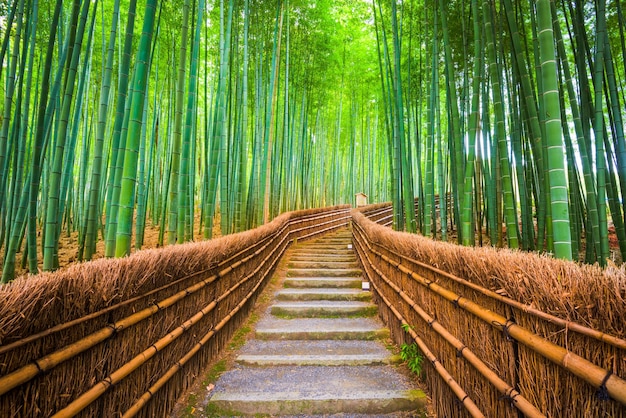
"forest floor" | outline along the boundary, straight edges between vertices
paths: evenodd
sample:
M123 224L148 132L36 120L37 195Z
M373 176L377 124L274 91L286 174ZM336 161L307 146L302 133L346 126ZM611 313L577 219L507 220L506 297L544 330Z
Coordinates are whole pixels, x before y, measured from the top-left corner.
M78 262L79 247L78 232L74 231L69 233L65 229L61 234L58 253L59 259L59 265L61 269ZM159 248L159 225L154 225L148 220L145 230L142 249L150 249ZM23 252L19 251L16 256L16 267L15 278L28 273L27 263L23 258ZM92 259L104 258L105 242L101 234L96 245L96 251ZM202 240L203 234L201 228L200 215L196 213L196 218L194 224L194 237L196 241ZM213 234L213 238L221 236L218 213L215 220L215 226ZM39 231L38 236L38 248L43 248L41 241L42 235ZM131 252L135 252L135 237L134 235L131 244ZM40 253L38 257L40 271L42 268L42 256ZM167 230L164 237L164 242L167 242Z
M70 232L69 235L65 229L61 235L59 245L59 265L61 269L79 261L78 260L79 245L77 231ZM143 249L151 249L158 248L159 226L155 225L148 221L145 229ZM610 260L616 264L622 264L622 259L620 249L614 226L610 222L609 232ZM21 250L16 257L16 277L27 274L28 270L26 261L23 258L23 254ZM203 236L199 213L196 213L196 218L194 224L194 235L195 241L201 241ZM96 252L93 258L95 259L104 257L104 251L105 243L101 235L96 246ZM218 213L214 222L215 227L213 234L214 238L221 236L219 213ZM482 246L491 246L488 235L485 230L482 235ZM448 231L448 242L456 242L456 233L453 231ZM585 254L585 242L583 238L582 247L579 254L579 260L584 260ZM134 236L130 247L132 252L136 252L135 245ZM38 235L38 248L42 248L41 237L41 232ZM480 246L480 235L476 234L476 245ZM39 258L39 268L42 269L42 257L40 253ZM168 240L166 230L164 241Z

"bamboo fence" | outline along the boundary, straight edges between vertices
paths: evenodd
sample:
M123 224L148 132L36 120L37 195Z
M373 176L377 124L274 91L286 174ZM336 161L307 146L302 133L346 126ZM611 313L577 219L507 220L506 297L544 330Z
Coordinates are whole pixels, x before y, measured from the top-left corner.
M416 343L425 357L423 379L429 388L437 414L445 417L464 416L514 417L521 416L575 417L626 417L626 270L615 266L603 270L596 266L580 265L534 254L488 248L471 248L433 241L417 235L395 232L384 226L384 204L352 210L354 245L365 275L370 282L383 319L391 329L393 338L399 343Z
M296 239L301 240L347 225L349 218L349 205L329 208L290 212L257 229L212 240L138 252L127 258L98 260L74 266L59 272L21 279L0 288L0 415L14 417L54 416L61 417L166 416L182 393L190 386L210 361L216 357L245 319L286 248Z

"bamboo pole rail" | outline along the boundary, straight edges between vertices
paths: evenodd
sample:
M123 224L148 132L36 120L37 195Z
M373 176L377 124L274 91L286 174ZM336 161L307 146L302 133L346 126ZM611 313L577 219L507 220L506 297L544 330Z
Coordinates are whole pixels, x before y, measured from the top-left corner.
M188 331L206 315L213 311L217 305L223 301L244 283L253 278L271 258L278 259L284 250L283 242L287 239L283 238L273 250L259 265L252 274L248 275L220 296L175 329L151 345L120 368L98 383L63 409L52 416L58 418L72 417L76 415L102 395L111 387L119 382L145 363L160 351ZM221 329L232 317L255 293L263 281L258 281L251 292L218 324L219 328L215 327L214 331ZM221 275L226 275L233 269L234 265L228 267L220 272ZM275 258L275 253L278 247L283 248L279 255Z
M395 251L390 249L384 250L410 263L418 266L433 275L433 277L444 277L448 279L470 288L488 297L520 310L526 313L561 327L569 331L573 331L621 349L626 349L626 340L588 327L578 323L562 319L533 307L519 302L515 300L492 291L474 283L448 273L435 267L410 258Z
M423 320L439 335L456 349L458 354L465 359L501 393L515 400L514 405L519 408L523 403L524 413L531 416L542 416L537 407L512 390L512 386L503 381L479 359L457 338L449 334L445 328L408 296L399 282L389 279L376 265L383 264L389 268L417 283L428 293L434 294L493 328L501 332L505 339L511 339L575 376L595 388L600 400L603 392L622 405L626 405L626 382L623 378L575 353L548 340L498 313L488 309L441 284L439 280L443 278L473 290L504 305L521 311L535 318L610 345L619 349L624 349L626 342L622 339L573 322L562 319L489 290L419 261L412 259L396 250L389 248L378 238L372 240L361 223L376 222L364 218L355 219L353 215L353 236L357 245L359 257L369 276L373 275L392 290Z
M261 285L264 281L259 281L255 286L252 291L247 294L243 301L238 304L225 318L212 329L207 332L196 344L195 346L178 361L152 386L123 414L122 418L129 418L135 416L154 395L170 379L206 344L215 333L221 330L224 326L243 306L247 302L254 296ZM286 246L283 246L280 251L280 255L272 260L272 265L269 269L273 268L280 258L284 253ZM261 268L260 264L253 274L257 274ZM262 264L268 259L266 258ZM248 280L250 276L244 280Z
M177 373L200 353L206 353L205 347L222 347L224 338L229 338L251 308L251 303L257 296L286 249L297 239L306 239L347 225L350 218L348 205L330 208L293 212L281 216L277 227L260 227L264 232L235 251L221 250L215 263L199 271L194 271L184 277L172 277L170 284L162 284L97 311L51 327L0 347L0 355L10 355L18 350L25 352L27 348L61 331L66 334L76 327L80 327L123 309L141 306L138 310L89 333L0 376L0 405L15 398L26 399L20 393L37 393L37 386L47 379L50 373L59 369L66 370L65 363L73 364L78 356L100 362L99 357L83 356L95 350L96 356L116 354L97 348L106 341L124 341L125 353L139 353L127 359L95 384L81 389L82 394L71 397L55 395L53 390L45 404L61 404L56 416L74 416L94 404L115 396L112 406L127 416L133 416L152 404L150 411L164 411L160 405L172 405L172 390L159 391L166 386L180 392L174 385L180 385L181 379L171 379L178 374L186 381L189 377ZM124 337L124 331L143 323L150 329L152 320L166 314L175 306L181 306L172 313L185 312L185 306L196 306L200 290L210 297L198 311L191 311L186 321L161 335L154 341L133 337ZM150 381L152 374L137 371L149 363L168 361L154 381ZM132 385L143 392L119 392L125 381L133 381ZM260 234L247 230L239 235L255 237ZM86 367L85 375L93 373L95 365ZM186 347L185 351L171 350L175 346ZM51 415L55 410L48 410L37 412ZM155 295L160 295L159 301L149 301ZM237 240L225 241L237 245ZM217 323L206 322L214 318ZM226 313L220 306L228 307ZM210 350L211 356L219 354ZM198 362L194 361L194 367L198 367ZM170 286L174 292L168 292ZM142 307L147 302L151 305Z
M360 256L365 258L367 264L376 274L381 279L399 295L422 319L451 345L456 349L460 356L464 358L503 395L513 400L513 405L523 413L527 417L546 417L537 408L524 397L512 386L503 380L458 339L453 335L434 318L425 311L402 290L395 284L381 271L377 268L370 258L367 251L362 250L365 246L369 251L374 252L369 243L363 239L363 231L360 226L355 224L354 229L355 233L354 235L358 250ZM413 329L409 329L408 331L414 339L418 336ZM384 302L395 312L398 311L383 297ZM410 325L398 314L396 315L403 324ZM378 289L377 285L373 283L378 294L383 294Z

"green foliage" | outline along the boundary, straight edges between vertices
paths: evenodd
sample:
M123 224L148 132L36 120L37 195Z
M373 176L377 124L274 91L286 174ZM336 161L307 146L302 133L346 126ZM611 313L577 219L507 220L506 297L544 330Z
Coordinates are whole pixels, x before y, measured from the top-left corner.
M417 345L414 341L413 343L409 344L405 343L401 345L400 350L400 355L401 359L405 362L410 370L419 377L422 372L422 367L424 358ZM410 325L405 323L401 325L403 329L406 333L414 328Z
M578 248L586 248L585 261L605 263L608 253L608 225L614 225L624 259L626 255L623 196L626 192L626 142L624 135L625 23L621 2L486 0L445 1L269 0L156 1L147 15L144 2L135 10L135 0L100 0L96 2L37 0L0 1L0 209L0 247L3 251L3 282L13 279L17 255L27 256L31 274L38 271L38 255L45 253L45 269L55 268L61 230L79 235L87 259L98 256L96 242L106 236L105 256L114 256L116 234L119 239L119 254L128 254L131 239L140 249L146 219L171 232L170 243L193 239L194 210L201 208L206 237L211 237L215 216L221 216L221 234L261 224L265 197L270 198L268 218L289 210L353 202L355 192L364 191L372 203L394 200L396 225L446 240L446 224L467 244L477 241L543 251L565 258L579 259ZM81 42L75 7L83 4L92 42ZM141 27L154 18L154 37L142 41ZM436 196L450 196L448 205L436 205ZM421 199L414 224L412 199ZM137 201L139 220L132 231Z
M405 362L410 370L419 377L422 372L422 367L424 358L415 342L411 344L402 344L400 354L401 359Z
M207 386L212 383L216 382L220 375L227 370L227 362L224 358L214 364L209 371L205 376L202 382L202 386Z

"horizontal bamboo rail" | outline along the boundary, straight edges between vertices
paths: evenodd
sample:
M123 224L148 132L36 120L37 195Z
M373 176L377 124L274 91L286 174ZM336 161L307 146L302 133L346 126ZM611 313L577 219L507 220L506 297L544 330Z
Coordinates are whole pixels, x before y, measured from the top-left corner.
M28 412L17 404L17 399L27 399L23 394L46 393L46 405L61 404L56 416L73 416L81 412L91 415L104 413L100 406L95 409L90 405L103 401L125 416L135 416L151 404L151 412L143 412L149 416L167 413L160 405L173 405L172 390L161 390L166 386L180 393L179 382L192 378L178 372L200 353L205 353L210 345L212 357L251 309L252 304L286 249L295 239L306 239L347 225L350 218L348 205L333 208L294 212L282 216L278 227L261 227L274 230L233 252L225 248L213 265L183 277L172 277L172 283L157 286L113 305L60 324L54 324L47 329L0 347L0 356L28 355L29 347L40 345L56 333L68 334L71 330L102 319L121 310L137 306L141 308L52 351L0 376L0 409L10 413L7 407L13 405L18 415L29 416ZM78 357L82 365L86 361L106 362L102 356L116 355L100 348L105 341L124 341L125 353L136 353L89 387L75 387L83 393L69 398L51 384L42 392L37 388L54 371L67 368L65 364L73 364ZM149 330L153 321L158 321L166 315L173 319L188 306L194 306L200 301L197 295L211 295L197 311L191 311L187 319L152 341L125 335L127 331L145 323ZM161 375L154 381L150 381L152 374L137 371L156 361L161 362L168 358L173 359L158 368ZM121 383L129 381L142 392L136 393L120 392ZM79 370L88 376L96 370L97 364ZM241 237L256 236L254 231L241 233ZM87 382L93 379L76 376L76 381ZM55 411L47 409L39 412L49 416ZM106 401L110 393L115 396L113 403ZM156 295L162 295L159 301L150 301ZM172 315L167 312L178 306ZM194 367L203 367L194 360ZM228 307L226 313L220 306ZM175 347L187 347L182 351Z
M189 352L178 361L152 386L124 413L123 418L136 416L141 409L167 381L187 363L189 359L205 345L215 333L222 329L227 322L248 302L264 282L260 280L255 286L237 306L219 323L212 329L207 332ZM280 250L280 255L273 258L271 269L275 266L287 247L282 240ZM244 281L249 280L255 274L261 270L261 266L268 262L270 257L268 256L254 271L252 275L247 276Z
M402 315L383 294L380 290L375 281L371 283L373 289L379 296L383 302L403 325L409 326L407 331L419 347L421 351L431 363L437 372L457 397L460 402L473 417L484 417L484 414L480 411L475 403L461 386L446 369L433 353L428 346L411 327ZM365 257L368 262L366 265L377 273L380 278L385 278L371 262L367 253L362 249L364 248L361 231L354 230L354 234L357 252L361 257ZM356 224L353 228L359 228Z
M253 278L267 262L278 259L284 251L284 245L285 237L281 241L253 272L245 277L215 300L211 302L181 325L154 343L120 368L98 383L52 417L60 418L73 417L106 392L109 388L118 383L132 372L144 364L157 353L188 331L206 315L215 309L217 305L223 301L244 283ZM222 328L229 319L252 297L263 282L259 281L240 303L220 323ZM220 275L227 275L236 265L232 265L221 271ZM280 254L276 257L277 248L281 248ZM242 264L242 260L234 264ZM216 325L215 331L219 330Z
M444 286L442 279L469 289L486 298L524 313L536 320L558 326L567 331L571 331L621 350L626 349L626 342L622 339L549 314L477 285L402 254L399 249L394 250L384 245L384 239L391 239L392 231L375 229L374 238L369 236L369 228L376 229L368 224L381 221L353 216L353 236L359 259L377 295L402 324L407 322L400 312L408 309L415 313L426 325L456 351L456 357L464 359L507 400L527 416L544 416L540 409L547 405L538 405L527 399L511 384L506 382L468 347L467 343L451 333L431 314L424 309L406 292L407 278L420 285L425 292L448 302L457 316L470 315L501 333L505 341L518 342L529 350L597 389L598 399L603 399L604 393L622 405L626 406L626 381L616 374L512 321L506 316L491 310ZM399 299L394 302L384 295L389 292L395 293ZM389 238L380 239L385 233ZM382 212L377 208L376 215ZM387 290L383 291L381 286L385 286ZM413 332L409 332L414 340Z
M528 314L546 321L552 324L560 326L564 330L573 331L621 349L626 349L626 340L588 327L578 323L562 319L542 311L529 305L524 304L508 297L502 295L471 282L453 275L434 267L408 257L390 249L384 249L389 253L411 264L413 269L416 265L422 270L420 274L425 277L432 274L432 277L445 277L450 280L472 289L490 298L520 310Z
M575 322L565 320L537 309L529 305L521 303L515 300L485 288L479 285L448 273L435 267L413 259L405 255L391 249L385 248L385 251L408 262L412 268L419 267L421 276L444 277L483 294L488 297L525 312L526 313L568 330L590 337L621 349L626 349L626 340L594 329ZM391 205L387 204L370 211L365 210L361 212L369 219L384 226L390 226L386 223L381 223L381 219L387 218L375 218L377 214L391 212ZM435 202L438 203L438 195Z
M399 287L395 284L381 271L377 268L370 258L368 252L376 253L364 239L361 227L355 224L353 227L355 239L358 243L357 247L361 257L364 257L368 265L376 274L381 279L390 287L428 324L452 346L457 350L459 356L464 358L502 394L508 399L513 399L513 405L523 413L527 417L545 417L536 407L525 398L512 386L502 379L459 340L453 335L433 317L428 314ZM414 339L418 336L413 329L408 329ZM386 303L394 312L398 311L386 301ZM396 315L401 322L409 324L401 317ZM450 378L442 376L447 383ZM378 288L375 284L374 286L378 292ZM363 251L366 246L368 251ZM474 417L475 415L470 411Z

